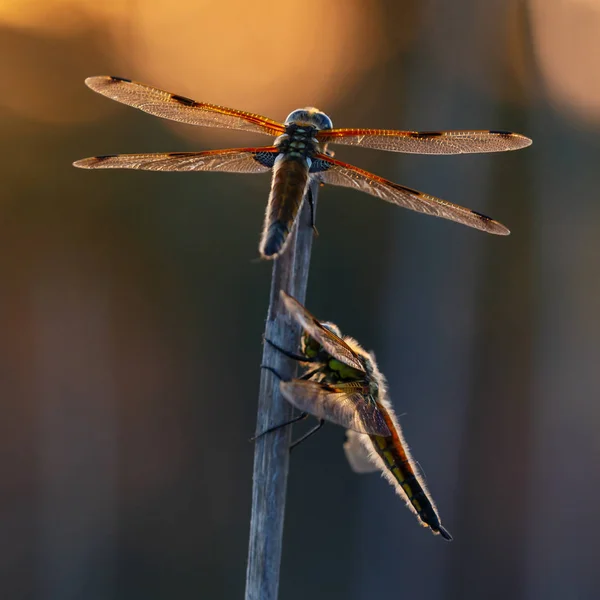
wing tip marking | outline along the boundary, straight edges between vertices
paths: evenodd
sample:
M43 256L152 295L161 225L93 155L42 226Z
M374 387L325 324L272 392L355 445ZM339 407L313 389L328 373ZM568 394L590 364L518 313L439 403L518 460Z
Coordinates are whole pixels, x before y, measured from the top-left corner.
M497 135L505 139L511 139L519 144L513 149L519 149L524 148L529 146L533 143L532 139L522 134L503 130L489 130L489 133L492 134Z
M171 98L175 101L183 105L188 106L194 106L198 103L197 102L191 99L184 96L173 94L171 94Z
M72 163L74 167L81 168L92 168L96 165L100 164L109 159L114 158L118 156L118 154L113 154L109 155L103 155L82 159L76 161Z
M428 132L411 132L409 133L410 137L417 138L443 137L445 135L443 132L435 131L430 131Z
M506 236L510 235L510 230L505 226L501 223L485 215L474 210L470 211L475 215L482 221L486 224L486 231L493 234L499 235Z

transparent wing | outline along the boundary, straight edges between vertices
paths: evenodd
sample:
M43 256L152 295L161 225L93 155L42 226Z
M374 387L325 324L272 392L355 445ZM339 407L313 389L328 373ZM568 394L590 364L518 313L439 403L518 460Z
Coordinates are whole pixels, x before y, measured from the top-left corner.
M343 446L347 459L353 471L360 473L369 473L379 470L379 466L370 459L369 453L362 440L366 436L351 430L347 430L346 435L346 440Z
M323 154L317 154L315 158L319 161L319 165L329 167L315 175L324 183L351 188L362 191L397 205L422 213L451 220L495 235L507 235L511 232L502 224L482 214L449 202L397 184L349 164L338 161Z
M302 411L352 430L362 433L384 436L391 436L390 431L377 405L368 395L368 388L361 382L355 382L333 385L297 379L286 382L280 382L280 388L283 396L292 404Z
M242 173L260 173L268 171L274 162L279 150L273 147L217 150L202 152L182 152L147 154L124 154L93 157L80 160L73 163L75 167L90 169L134 169L156 171L216 171Z
M365 370L363 362L346 342L323 326L310 312L295 299L281 289L280 294L286 308L291 315L311 337L317 341L325 350L329 354L341 362L358 370L364 372Z
M482 153L515 150L529 146L532 140L520 134L501 131L457 131L421 132L368 129L333 129L319 132L317 136L321 142L328 143L350 145L382 150L406 153L427 154L440 154L444 155L468 153Z
M119 102L132 106L150 114L167 119L194 125L241 130L276 136L280 135L285 129L282 124L262 116L242 111L196 101L149 86L126 79L108 76L97 76L85 79L86 85L92 90Z

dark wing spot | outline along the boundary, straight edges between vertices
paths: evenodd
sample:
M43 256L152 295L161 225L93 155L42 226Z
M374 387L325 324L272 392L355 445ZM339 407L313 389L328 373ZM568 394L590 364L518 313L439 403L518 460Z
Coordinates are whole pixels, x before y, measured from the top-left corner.
M487 222L489 222L493 221L493 219L485 215L473 210L471 210L471 212L479 217L483 220Z
M331 162L320 159L313 159L309 172L312 173L316 173L325 171L331 168Z
M415 196L419 197L422 196L427 196L424 193L402 185L393 183L392 186L400 190L408 192Z
M273 152L258 152L254 154L254 159L259 163L264 166L268 168L273 168L277 155L277 153Z
M105 160L119 156L118 154L113 154L111 155L103 155L94 157L95 160L99 162L101 162Z
M327 391L333 393L339 392L339 389L333 385L332 385L328 383L322 383L322 389Z
M505 137L512 137L514 134L512 132L499 130L490 130L489 133L499 135Z
M195 101L189 98L178 95L171 95L171 98L177 102L187 106L193 106L197 103Z
M121 82L132 83L132 80L126 78L122 78L117 76L110 76L110 79L115 82Z
M425 138L436 137L440 137L444 135L442 132L412 132L411 131L410 136L414 138Z
M194 154L196 153L184 152L170 152L166 154L170 157L186 157L190 155L190 154Z

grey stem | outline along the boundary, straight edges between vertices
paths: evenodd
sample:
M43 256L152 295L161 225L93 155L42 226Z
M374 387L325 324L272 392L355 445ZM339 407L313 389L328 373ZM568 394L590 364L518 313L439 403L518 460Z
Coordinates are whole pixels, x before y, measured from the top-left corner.
M287 482L289 466L289 448L291 440L291 427L286 427L262 436L255 441L252 502L245 600L276 600L278 593ZM305 299L313 236L311 208L306 198L286 251L273 264L269 306L264 336L281 346L296 352L299 346L300 329L296 323L291 321L284 308L279 293L282 289L302 303ZM288 421L292 416L292 406L280 395L279 380L268 370L262 369L260 383L256 432L260 433L272 426ZM264 344L262 364L272 366L286 379L294 377L298 364L268 344ZM319 184L313 181L310 186L315 211Z

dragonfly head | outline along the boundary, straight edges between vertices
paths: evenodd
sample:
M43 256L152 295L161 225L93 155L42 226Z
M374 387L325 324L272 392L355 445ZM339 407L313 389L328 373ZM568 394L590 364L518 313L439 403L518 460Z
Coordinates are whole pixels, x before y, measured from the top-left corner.
M338 326L331 322L321 322L322 326L327 329L331 332L336 336L341 338L342 336L341 330L340 330Z
M318 130L331 129L333 127L331 119L324 113L318 109L313 107L305 107L307 108L298 109L289 114L285 121L285 125L292 125L294 124L300 127L306 126L309 127L313 127Z

